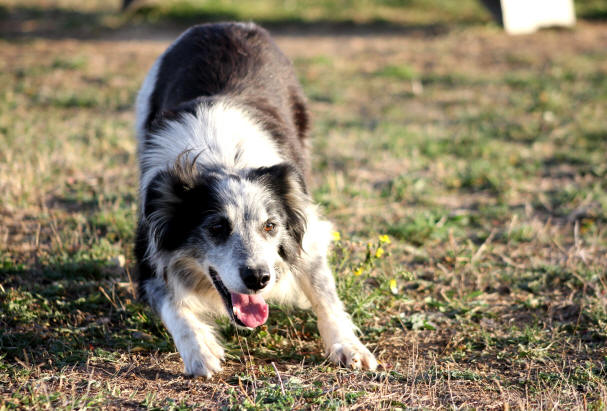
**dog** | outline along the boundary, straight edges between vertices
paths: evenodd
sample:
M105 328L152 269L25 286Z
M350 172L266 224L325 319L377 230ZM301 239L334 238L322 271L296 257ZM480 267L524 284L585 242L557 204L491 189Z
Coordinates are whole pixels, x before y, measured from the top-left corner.
M136 128L140 174L140 200L135 244L139 296L150 304L170 333L183 360L185 374L210 378L221 369L224 352L213 331L214 316L227 316L236 326L254 328L266 323L269 311L267 300L312 309L318 318L318 327L328 359L354 369L376 369L377 360L355 335L356 329L337 294L334 279L327 261L327 252L331 238L331 224L321 218L308 193L308 114L303 94L290 61L277 47L266 30L252 23L199 24L184 32L155 62L146 77L136 99Z

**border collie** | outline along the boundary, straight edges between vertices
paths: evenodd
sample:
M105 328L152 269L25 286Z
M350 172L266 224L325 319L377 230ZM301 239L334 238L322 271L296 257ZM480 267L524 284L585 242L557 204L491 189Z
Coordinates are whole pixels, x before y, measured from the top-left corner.
M156 61L145 79L136 101L136 124L140 169L140 204L135 249L138 266L139 293L156 311L172 336L183 360L186 374L210 377L221 369L224 352L214 333L213 316L226 315L238 326L252 328L263 325L268 317L268 300L310 308L317 314L319 331L329 360L357 369L376 369L377 361L355 334L355 328L337 295L333 276L327 262L331 225L320 218L307 190L308 161L306 134L309 122L303 95L290 62L277 47L265 30L251 23L223 23L194 26L182 34Z

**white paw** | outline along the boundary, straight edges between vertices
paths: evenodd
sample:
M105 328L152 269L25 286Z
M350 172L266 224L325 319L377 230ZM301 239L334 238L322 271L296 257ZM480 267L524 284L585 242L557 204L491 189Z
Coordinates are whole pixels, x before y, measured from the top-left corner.
M360 369L375 370L378 364L373 354L361 343L357 341L347 341L339 343L335 343L330 347L328 355L329 359L335 363L340 364L353 369Z
M179 348L184 364L184 374L194 376L202 376L206 378L211 378L216 373L222 371L221 363L224 357L224 352L222 347L214 340L205 340L199 339L198 341L186 342Z

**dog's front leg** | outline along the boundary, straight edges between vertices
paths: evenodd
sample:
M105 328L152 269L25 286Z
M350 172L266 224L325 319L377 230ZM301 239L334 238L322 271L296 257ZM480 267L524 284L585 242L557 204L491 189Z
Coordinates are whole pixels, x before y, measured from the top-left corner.
M190 309L184 303L175 303L166 295L158 306L161 319L172 336L176 346L184 362L184 371L186 375L203 376L210 379L214 373L221 371L221 362L224 357L224 351L217 341L210 325L204 322Z
M318 319L318 328L324 344L326 354L332 362L343 364L354 369L367 369L374 370L377 366L377 362L374 356L360 341L354 332L356 328L352 322L337 294L334 279L325 257L321 255L310 258L307 262L306 270L298 276L298 280Z

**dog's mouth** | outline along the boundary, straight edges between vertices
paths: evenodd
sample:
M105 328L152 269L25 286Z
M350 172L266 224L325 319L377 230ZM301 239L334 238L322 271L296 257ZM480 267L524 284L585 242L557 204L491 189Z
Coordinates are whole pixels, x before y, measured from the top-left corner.
M238 325L251 328L254 328L265 323L268 317L269 312L269 308L263 297L259 294L243 294L230 292L220 279L218 274L215 269L209 266L209 273L215 287L221 296L223 300L231 319Z

